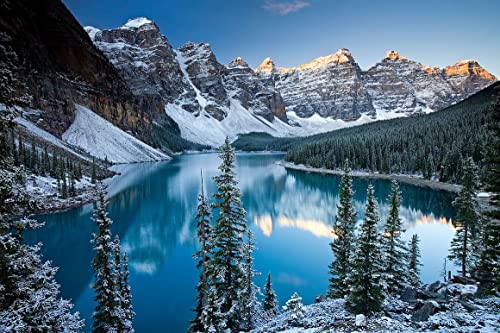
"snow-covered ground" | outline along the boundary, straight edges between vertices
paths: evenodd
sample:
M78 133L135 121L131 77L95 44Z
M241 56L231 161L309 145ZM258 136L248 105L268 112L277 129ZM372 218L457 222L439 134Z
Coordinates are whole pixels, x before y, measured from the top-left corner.
M56 146L65 150L70 153L75 155L84 160L89 160L89 158L80 154L76 152L64 142L58 138L46 131L40 128L28 120L24 118L20 117L16 117L15 122L19 125L23 127L29 132L33 135Z
M85 107L80 105L76 105L76 117L73 123L62 136L63 140L70 144L81 148L90 154L104 160L105 159L114 163L127 163L153 161L169 159L170 157L158 150L153 148L117 127Z
M231 99L230 106L227 111L227 117L220 121L212 117L203 110L199 115L185 111L178 103L173 103L166 105L165 110L168 115L178 124L183 138L197 143L209 145L213 147L218 147L223 143L226 136L232 140L236 139L239 134L245 134L253 132L264 132L276 137L302 137L335 130L365 124L376 120L366 114L354 121L345 121L338 119L324 118L316 114L308 118L300 118L293 111L286 114L290 121L290 125L276 118L271 122L261 117L255 115L243 107L237 100ZM405 114L396 113L383 119L405 116ZM206 102L201 95L197 96L202 105Z
M346 311L344 306L345 302L341 299L329 300L305 306L305 317L297 324L292 325L290 320L291 312L283 313L272 320L266 322L251 332L256 333L273 333L278 332L285 333L308 332L378 332L382 333L397 332L450 332L462 333L475 332L487 333L500 332L500 298L476 299L474 311L467 310L458 300L452 300L448 304L440 306L444 308L430 317L425 321L415 321L411 319L411 305L398 299L391 299L385 303L385 311L368 318L353 314Z

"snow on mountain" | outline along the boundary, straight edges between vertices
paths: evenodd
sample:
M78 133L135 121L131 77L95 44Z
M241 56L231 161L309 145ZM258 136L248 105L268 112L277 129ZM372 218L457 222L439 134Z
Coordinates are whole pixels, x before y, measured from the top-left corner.
M144 25L148 24L153 23L152 21L144 17L137 17L139 18L130 19L121 27L124 28L139 28Z
M89 26L85 29L96 45L119 71L136 96L152 96L163 101L166 113L177 123L184 138L195 142L219 146L225 137L236 138L238 134L253 132L265 132L275 136L305 136L373 121L439 110L465 98L494 82L496 78L483 69L474 61L463 61L444 69L425 66L404 57L395 51L389 51L385 58L366 71L360 68L349 50L340 49L332 54L317 58L300 66L288 68L277 68L271 58L266 58L256 70L251 69L242 57L238 57L226 65L219 63L209 44L189 42L175 51L153 21L145 18L137 18L128 21L124 26L114 29L100 31Z
M126 163L152 161L170 159L167 155L153 148L120 129L85 107L76 104L76 116L74 122L62 136L63 140L70 144L81 148L92 155L102 159L107 159L111 162L116 163Z

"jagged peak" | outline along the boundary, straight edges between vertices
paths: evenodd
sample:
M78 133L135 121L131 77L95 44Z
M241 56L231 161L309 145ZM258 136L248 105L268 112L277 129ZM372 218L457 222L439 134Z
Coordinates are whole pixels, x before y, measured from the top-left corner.
M497 77L485 70L476 60L468 59L466 60L462 60L453 65L445 67L445 71L446 75L450 76L461 75L473 75L477 76L486 80L497 81Z
M249 67L247 63L244 61L242 57L236 57L235 59L231 61L228 65L228 67L239 67L237 66L244 67Z
M387 52L385 59L389 59L394 61L397 60L405 61L408 60L408 59L400 55L397 51L391 50Z
M124 25L119 28L124 29L136 29L140 28L145 25L152 25L156 28L156 24L151 20L145 17L136 17L138 18L129 19Z
M259 73L266 74L272 73L275 69L275 65L273 61L270 57L266 57L262 62L257 68L255 71Z
M292 71L297 69L300 70L311 70L320 68L325 67L333 63L340 64L350 62L354 62L354 58L349 50L345 48L341 48L334 53L326 56L316 58L309 62L301 65L299 67L285 68L279 68L278 70L281 72L287 72Z

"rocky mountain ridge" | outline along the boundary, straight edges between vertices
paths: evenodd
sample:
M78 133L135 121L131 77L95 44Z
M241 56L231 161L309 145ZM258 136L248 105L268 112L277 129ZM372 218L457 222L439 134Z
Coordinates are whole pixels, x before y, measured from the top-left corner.
M288 68L277 67L271 58L266 58L259 67L254 70L239 56L226 65L220 63L209 44L189 42L175 50L161 33L157 25L148 18L136 18L128 21L124 26L102 31L92 27L85 27L95 44L118 69L135 94L151 93L165 101L167 113L177 122L184 137L200 142L206 139L206 135L196 136L197 131L211 131L214 124L223 132L231 137L251 131L264 131L276 136L308 135L371 121L439 110L464 99L494 82L496 78L485 70L475 61L463 61L445 68L429 67L408 59L393 51L389 51L385 58L367 70L362 70L349 50L341 49L329 55L317 58L300 66ZM240 124L230 118L230 114L243 111L248 112L249 124Z

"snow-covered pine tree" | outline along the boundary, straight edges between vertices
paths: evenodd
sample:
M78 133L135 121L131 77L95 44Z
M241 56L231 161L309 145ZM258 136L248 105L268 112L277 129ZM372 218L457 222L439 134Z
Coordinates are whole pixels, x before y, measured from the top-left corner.
M234 170L234 150L230 143L228 137L221 148L219 156L223 162L219 165L220 175L213 177L217 187L217 191L214 195L215 203L212 204L212 208L218 210L214 233L213 267L215 271L213 275L216 295L213 303L219 307L219 314L213 326L219 329L225 327L230 330L236 330L239 326L239 313L238 294L242 288L241 281L243 274L241 269L242 253L241 248L244 242L243 236L247 228L245 217L246 213L242 206L241 199L241 194Z
M401 195L398 184L394 179L391 184L391 192L389 196L390 211L389 216L385 224L382 236L382 250L384 259L383 264L384 279L388 294L394 295L400 293L407 279L407 254L408 250L406 245L400 236L404 231L402 227L402 222L399 216L399 212L401 201Z
M340 201L337 207L337 213L333 228L333 232L335 237L330 244L334 259L329 266L330 283L327 294L328 298L343 298L349 292L349 285L347 281L351 267L350 262L353 250L354 242L354 233L356 213L353 206L352 201L353 195L351 171L348 160L346 159L340 185Z
M55 280L57 268L53 267L50 262L44 261L39 253L42 244L32 245L24 245L22 236L25 230L37 228L44 224L25 218L13 220L10 215L20 210L30 210L33 205L22 184L18 180L23 178L24 173L22 168L15 167L12 155L16 149L9 150L6 144L6 132L16 127L8 111L2 111L0 115L0 332L79 332L84 324L77 313L71 314L73 306L69 301L61 298L59 294L59 286Z
M275 291L272 289L271 275L272 274L268 273L265 286L265 296L263 304L264 316L266 318L270 319L276 316L279 312L279 307L278 302Z
M214 317L209 313L213 308L205 306L208 298L211 268L211 259L213 243L211 221L212 216L208 199L205 195L204 191L203 174L201 170L201 192L198 197L198 203L197 212L195 216L197 223L197 236L200 243L200 249L194 253L193 257L197 261L197 268L201 271L198 284L196 288L197 292L196 300L197 304L195 310L195 317L191 322L189 332L205 332L207 325L206 315Z
M500 97L497 97L496 103L493 106L493 122L492 131L494 136L487 156L488 164L487 190L493 194L489 201L493 208L485 214L488 221L482 231L482 246L478 268L476 274L479 284L479 292L484 295L494 295L500 293L500 197L500 154L498 153L500 150Z
M93 314L93 323L92 332L97 333L115 332L117 324L115 317L116 306L115 295L115 282L113 274L113 264L112 257L113 245L111 241L111 235L110 228L112 221L108 216L106 210L106 202L103 189L99 189L98 202L93 215L93 220L98 228L97 233L93 233L93 238L91 242L94 244L93 248L95 252L95 256L92 262L92 266L95 275L95 279L92 287L95 291L95 296L96 308Z
M0 216L2 227L0 231L0 332L79 332L85 324L79 317L79 313L71 313L73 306L70 301L63 299L59 296L59 286L55 280L56 268L51 266L49 261L44 262L39 253L42 244L30 246L22 243L22 235L25 229L39 228L42 224L36 221L28 219L22 219L18 221L6 221ZM3 229L8 224L9 230Z
M448 258L461 267L461 275L465 276L470 273L476 263L475 259L479 253L478 242L481 217L479 212L479 208L476 197L476 190L478 186L478 180L476 167L472 158L467 158L463 164L463 174L461 182L462 188L453 203L457 210L456 218L454 224L456 228L456 232L451 242L450 251Z
M122 306L124 313L124 322L122 323L123 327L123 333L134 333L133 324L133 318L135 314L133 310L132 301L131 288L129 284L129 279L128 256L126 252L123 256L122 283L121 281L122 287L121 294Z
M302 299L296 291L290 298L283 307L283 311L290 312L288 318L287 318L290 325L295 326L300 326L301 322L305 315L304 307L302 303Z
M349 311L357 314L362 313L366 315L375 312L380 311L384 297L382 282L382 255L380 241L380 236L377 230L377 225L379 221L377 210L377 203L374 194L374 189L372 185L369 185L367 193L367 204L364 217L359 236L357 240L357 245L352 262L352 271L349 280L351 284L351 289L347 299L346 305Z
M116 323L116 331L120 333L131 332L130 330L132 327L130 322L129 324L126 314L126 308L125 303L123 297L125 285L124 286L123 276L124 272L122 270L121 251L120 240L118 235L115 235L113 246L113 267L114 273L113 286L114 284L113 296L115 304L115 311L113 314L114 319Z
M253 266L253 259L252 255L255 249L255 244L252 231L247 228L247 239L242 248L242 256L243 260L241 263L243 274L241 282L242 288L239 292L239 300L238 300L240 309L241 321L240 330L249 331L254 328L255 328L259 321L261 312L261 305L258 299L257 295L261 295L260 288L255 285L254 281L254 277L261 274L255 270Z
M409 243L408 266L408 282L410 286L416 287L420 287L421 283L420 278L420 265L421 267L420 258L419 239L417 234L414 234L411 239Z

